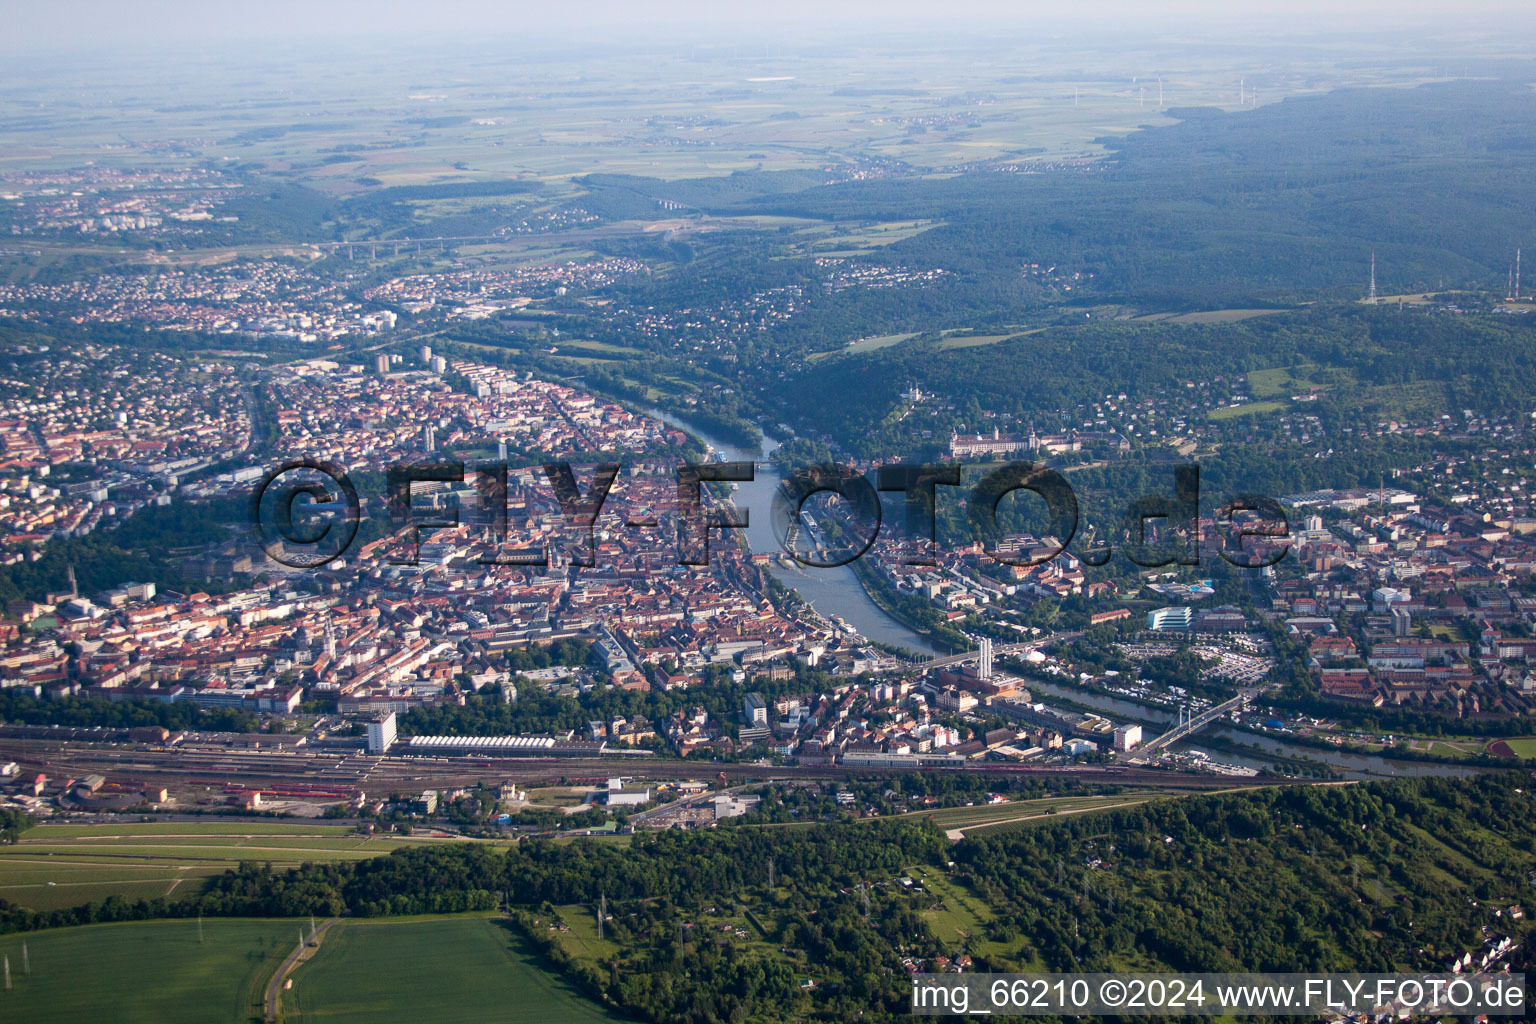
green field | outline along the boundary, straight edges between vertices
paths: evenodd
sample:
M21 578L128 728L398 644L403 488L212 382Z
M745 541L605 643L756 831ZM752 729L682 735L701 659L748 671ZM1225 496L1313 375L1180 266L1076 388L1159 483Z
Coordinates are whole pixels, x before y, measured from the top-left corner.
M911 332L861 338L837 350L813 353L808 358L814 362L835 356L864 354L900 344L917 336L917 332ZM948 350L987 346L1020 336L1021 332L998 334L964 335L958 333L959 329L947 329L941 332L943 336L938 345L940 349ZM1024 334L1037 333L1039 329L1022 332Z
M353 860L383 855L395 849L450 840L419 836L354 834L348 826L300 825L233 822L195 822L106 825L40 825L26 832L17 844L0 848L0 898L36 910L65 908L118 895L131 899L192 895L200 890L206 877L217 875L245 860L292 866L308 861Z
M947 944L957 943L982 936L985 922L991 915L982 902L952 881L939 869L927 866L915 866L906 872L922 885L928 896L930 905L920 914L938 939Z
M1305 376L1312 367L1303 366L1290 368L1280 367L1249 371L1247 378L1251 393L1258 399L1270 399L1289 395L1317 385Z
M1209 413L1209 419L1215 421L1231 419L1243 416L1273 412L1286 408L1286 403L1279 401L1258 401L1235 406L1221 408L1213 410Z
M803 240L800 249L820 256L833 257L855 256L899 241L903 241L931 228L939 226L941 222L925 220L872 223L855 227L838 226L834 227L814 222L799 221L810 226L799 229L797 241Z
M282 996L284 1014L293 1018L374 1024L433 1024L471 1024L475 1022L536 1022L542 1024L619 1021L561 979L538 966L527 942L503 921L481 915L397 921L345 921L330 929L315 957L293 971L293 988Z
M552 786L529 789L525 792L529 803L537 806L560 807L572 807L582 805L588 798L592 790L585 787Z
M610 940L597 938L595 908L587 906L572 904L557 907L561 920L567 925L567 930L560 934L559 939L566 952L580 959L597 960L609 960L620 956L620 947Z
M1165 321L1170 323L1193 324L1228 323L1237 322L1255 317L1278 314L1287 311L1280 309L1225 309L1221 310L1199 311L1169 316Z
M1536 758L1536 738L1527 737L1504 740L1505 742L1519 758Z
M263 919L208 919L202 922L202 942L194 919L98 925L0 936L0 951L11 964L12 991L0 991L0 1020L41 1024L66 1024L94 1020L123 1024L205 1024L217 1021L243 1022L261 1014L262 987L297 941L297 921Z
M1416 741L1413 747L1435 755L1454 758L1476 756L1484 752L1485 741L1478 739L1459 741L1447 740Z
M903 817L931 820L939 829L973 831L989 826L1047 817L1064 813L1071 814L1134 804L1156 797L1182 795L1153 790L1111 794L1093 794L1077 796L1052 797L964 807L940 808L907 812Z
M814 353L809 357L813 362L836 355L861 354L892 346L915 337L915 333L895 334L862 338L850 343L838 350Z
M1012 334L992 334L990 335L946 336L939 344L940 350L947 350L989 346L1016 336Z
M635 348L595 340L583 339L561 339L558 344L562 350L571 348L582 349L619 356L632 356L643 357L647 353Z

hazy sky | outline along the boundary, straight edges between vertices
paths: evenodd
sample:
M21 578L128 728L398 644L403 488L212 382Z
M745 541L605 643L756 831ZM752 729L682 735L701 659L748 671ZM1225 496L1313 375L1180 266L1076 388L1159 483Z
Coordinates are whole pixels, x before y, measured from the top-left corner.
M1536 21L1530 0L1015 0L679 0L578 0L566 3L517 0L250 0L0 0L0 46L9 52L125 46L145 50L196 43L347 37L452 35L474 40L523 34L580 41L654 37L690 39L772 37L814 38L821 34L941 29L1060 32L1129 29L1206 30L1229 37L1276 30L1305 34L1316 31L1375 29L1392 32L1434 23L1444 27L1488 28L1498 24L1530 30Z

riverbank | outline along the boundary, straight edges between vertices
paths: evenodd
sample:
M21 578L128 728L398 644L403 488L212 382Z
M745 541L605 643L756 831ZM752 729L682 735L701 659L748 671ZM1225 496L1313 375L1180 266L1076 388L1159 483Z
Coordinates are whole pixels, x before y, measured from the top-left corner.
M1318 736L1299 734L1286 734L1282 737L1275 737L1271 732L1249 729L1245 730L1280 739L1284 742L1366 757L1379 757L1393 760L1475 767L1506 768L1532 764L1536 759L1500 758L1485 751L1475 755L1470 754L1459 757L1418 750L1398 745L1388 746L1384 744L1378 746L1345 742L1336 743Z
M909 615L901 608L896 599L900 597L881 578L877 569L860 559L851 564L854 575L870 601L885 614L910 630L924 636L929 643L950 653L956 653L968 649L968 643L956 631L948 630L953 636L929 629Z
M936 644L925 630L914 628L905 618L893 613L889 602L877 603L858 575L855 565L820 569L786 569L776 565L764 566L763 573L781 586L791 589L824 620L841 619L849 624L865 639L884 648L922 655L950 653L954 646ZM758 466L753 480L738 482L731 492L731 500L747 517L747 529L731 533L745 541L748 551L777 555L782 548L772 528L773 499L780 485L780 475L761 464L764 458L779 446L777 438L764 434L761 447L743 448L666 410L642 404L634 411L655 418L703 443L726 461L751 462Z
M1256 747L1231 738L1207 734L1199 735L1199 746L1209 751L1239 755L1266 767L1303 771L1311 777L1320 773L1323 778L1341 778L1342 774L1334 767L1322 761L1299 754L1285 754ZM1058 686L1049 695L1051 706L1064 708L1078 713L1104 715L1103 709L1077 701L1061 693ZM1170 727L1171 722L1122 713L1117 717L1140 725L1154 737ZM1015 671L1027 684L1049 681L1032 674ZM1136 702L1126 702L1150 709L1154 707Z
M1435 764L1473 769L1482 768L1518 767L1534 759L1502 759L1489 755L1455 757L1395 747L1375 748L1358 744L1337 744L1315 736L1294 733L1280 734L1238 722L1222 721L1219 728L1243 733L1278 744L1306 747L1334 754L1389 761ZM1096 696L1164 714L1169 713L1165 707L1130 694L1124 694L1091 684L1075 683L1074 688ZM1304 763L1319 763L1303 753L1287 755L1238 741L1202 737L1201 744L1212 745L1219 742L1240 746L1246 751L1258 751L1261 756ZM1033 674L1020 671L1021 663L1013 661L1014 671L1026 676ZM1090 705L1085 710L1095 711Z

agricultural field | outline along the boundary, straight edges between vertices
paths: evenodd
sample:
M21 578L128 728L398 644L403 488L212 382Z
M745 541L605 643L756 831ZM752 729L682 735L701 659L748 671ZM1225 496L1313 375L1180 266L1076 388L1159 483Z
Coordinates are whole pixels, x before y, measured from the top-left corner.
M872 223L853 228L839 226L835 228L820 224L802 229L798 234L807 241L799 249L815 255L835 258L863 255L871 250L911 238L943 223L929 220Z
M212 1021L244 1022L260 1016L263 985L296 942L298 922L280 919L216 919L210 918L106 924L0 936L0 951L11 964L11 991L0 991L0 1019L31 1024L72 1024L84 1020L110 1021L116 1024L205 1024Z
M15 846L0 847L0 898L38 911L69 907L117 895L132 899L195 894L208 876L217 875L243 861L260 861L282 866L312 861L365 859L419 844L460 840L434 836L358 835L348 826L299 825L234 822L194 822L103 825L40 825L26 832Z
M282 1010L295 1018L373 1024L434 1024L472 1024L476 1022L521 1022L590 1024L620 1020L587 999L567 983L536 964L534 950L507 923L482 915L439 918L340 922L326 934L316 955L292 973L293 988L283 994Z
M565 50L533 48L512 69L494 58L470 62L459 75L432 75L430 86L398 59L373 61L337 78L332 63L301 54L250 54L229 79L177 67L157 67L153 73L90 69L70 81L93 101L42 126L9 129L5 141L40 167L78 167L121 139L108 126L131 120L164 138L198 138L211 152L281 172L328 196L354 195L367 188L513 179L544 185L542 193L478 203L457 202L431 212L463 217L490 205L518 210L570 194L575 176L593 173L632 174L667 179L730 175L733 171L819 169L864 157L900 160L938 179L976 162L1003 160L1027 172L1030 160L1073 160L1105 154L1107 139L1175 120L1173 108L1207 106L1238 110L1245 102L1234 84L1244 65L1209 54L1180 53L1181 71L1151 86L1128 79L1124 57L1104 52L1074 54L1069 61L1045 45L1008 48L998 59L1030 68L1030 75L1000 79L995 58L956 62L949 54L893 61L858 50L841 57L745 53L723 47L689 47L575 61ZM1404 84L1417 76L1363 67L1340 68L1329 58L1296 55L1266 76L1262 105L1347 85ZM869 246L922 229L923 222L889 221L851 244ZM292 83L293 92L253 95L248 86L253 74ZM163 158L152 150L117 153L115 159L132 167ZM490 97L538 96L541 102L488 103ZM584 84L576 94L558 88L569 77ZM18 75L20 94L31 98L34 83ZM238 103L238 119L210 118Z

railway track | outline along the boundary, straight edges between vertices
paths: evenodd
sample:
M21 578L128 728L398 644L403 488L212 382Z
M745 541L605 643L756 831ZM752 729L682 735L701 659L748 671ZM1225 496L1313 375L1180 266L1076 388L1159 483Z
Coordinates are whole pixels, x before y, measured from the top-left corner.
M864 778L906 774L918 769L908 767L776 766L713 763L655 758L633 761L598 758L370 757L347 755L222 751L202 749L149 751L102 745L0 740L0 760L15 760L26 773L44 772L51 778L100 774L119 787L132 784L240 786L255 789L293 789L304 787L327 791L346 789L374 793L469 786L482 781L538 782L586 780L599 781L615 775L660 781L724 776L731 781ZM1230 788L1235 782L1228 777L1118 765L1059 767L989 763L921 770L1012 777L1020 776L1191 790Z

